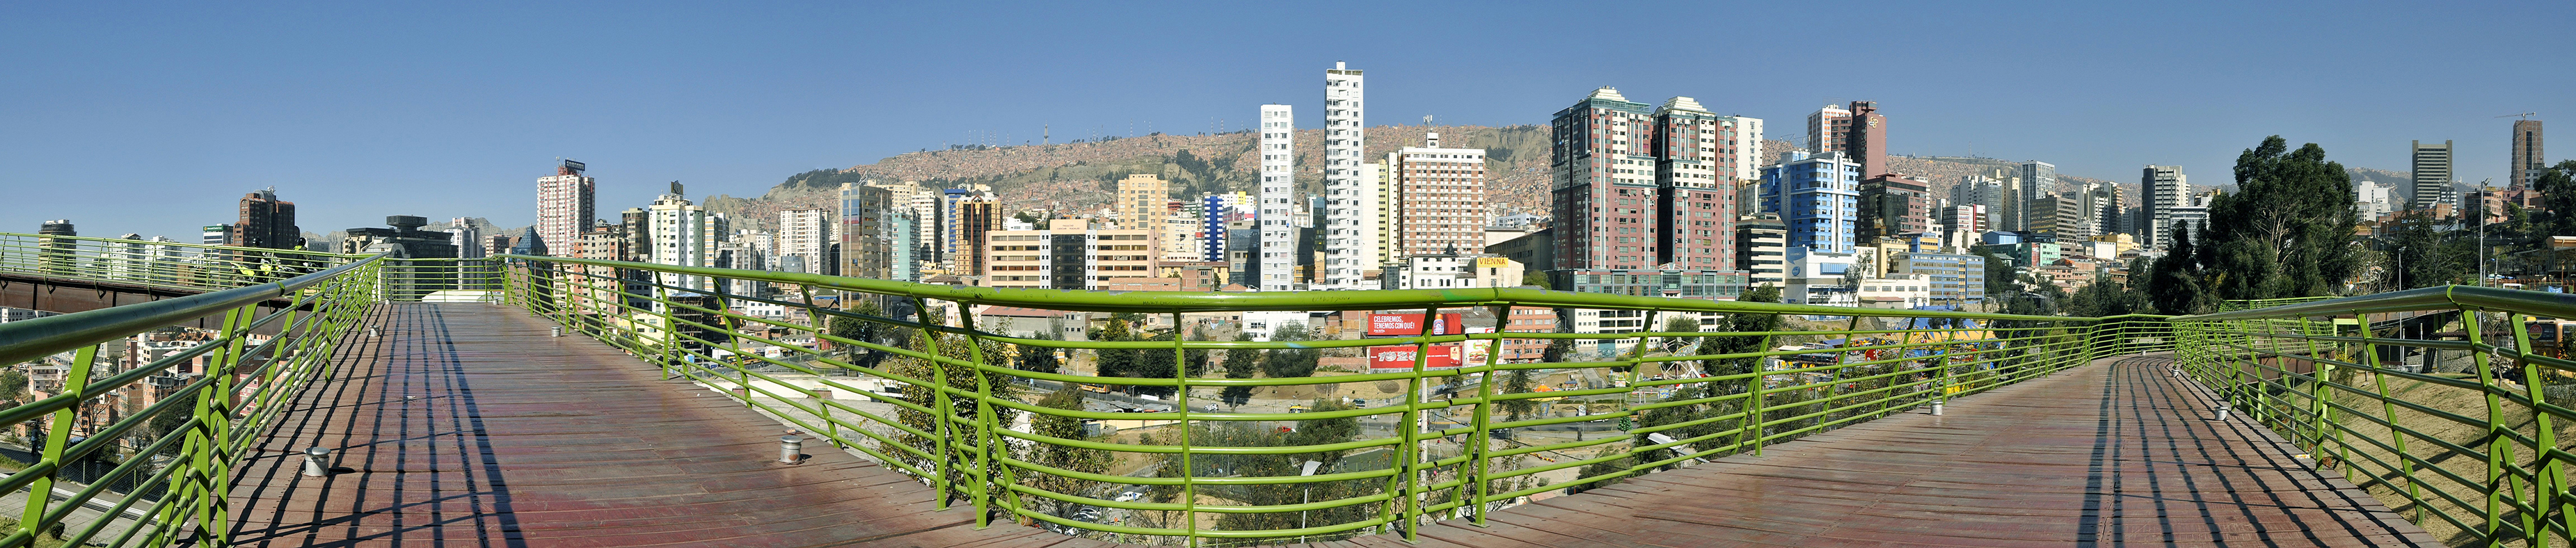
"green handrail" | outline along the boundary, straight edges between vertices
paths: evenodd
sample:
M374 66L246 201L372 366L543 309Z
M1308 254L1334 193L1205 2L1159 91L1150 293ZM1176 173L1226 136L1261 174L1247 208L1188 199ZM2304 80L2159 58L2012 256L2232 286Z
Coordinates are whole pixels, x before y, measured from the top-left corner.
M65 379L55 394L0 411L0 425L43 420L42 439L31 443L38 461L0 481L0 493L24 488L35 494L57 494L58 474L66 463L95 458L117 458L117 465L67 497L29 495L15 526L0 538L0 546L27 546L44 536L74 547L113 532L112 546L137 541L158 546L192 538L221 545L228 538L231 467L246 455L264 425L284 409L282 401L329 365L333 350L380 297L374 280L385 259L376 256L337 261L289 264L287 270L310 270L290 277L241 276L250 285L172 299L0 324L0 364L12 364L70 352ZM222 328L206 341L132 369L94 379L100 344L213 315L223 315ZM142 411L102 425L86 420L83 409L147 378L159 376L201 358L209 367ZM120 495L99 518L75 524L72 512L113 491ZM172 459L169 466L145 473L156 456ZM71 444L73 429L88 428L86 440ZM251 256L268 250L221 248ZM129 451L110 451L137 436ZM40 274L80 274L68 269ZM155 419L178 418L172 426ZM253 331L271 332L256 341Z
M2571 335L2554 329L2558 341L2535 341L2529 326L2545 318L2576 318L2576 300L2568 295L2471 286L2443 286L2173 318L2180 368L2245 416L2279 432L2302 449L2454 545L2567 546L2576 521L2576 494L2568 483L2569 448L2560 441L2560 426L2576 420L2576 366L2562 351Z
M1429 521L1460 516L1481 522L1489 510L1542 491L1592 488L1631 476L1760 447L2049 374L2103 357L2171 349L2174 339L2163 316L2080 318L1673 299L1509 288L1271 293L1113 292L981 288L800 274L502 254L509 263L505 300L737 399L790 425L916 477L977 509L979 527L999 517L1119 538L1315 540L1382 531L1411 536ZM1191 315L1262 311L1392 311L1436 317L1444 311L1486 310L1506 319L1514 307L1644 312L1644 325L1605 333L1494 331L1332 340L1190 341ZM976 313L984 305L1102 313L1148 313L1171 321L1162 334L1138 340L1061 341L1002 332ZM1409 367L1336 375L1238 378L1189 371L1193 351L1255 358L1406 345L1415 351ZM1344 407L1321 399L1307 412L1246 411L1209 405L1230 389L1309 390L1381 382L1398 383L1384 405ZM1169 411L1121 412L1040 406L1035 390L1048 383L1170 393ZM1073 357L1167 355L1164 373L1117 377L1021 370L1010 356L1061 351ZM1834 325L1769 332L1657 332L1656 318L1757 314L1838 317ZM1619 351L1596 359L1514 363L1501 358L1508 345L1611 341ZM1036 424L1127 420L1150 436L1041 433ZM1606 410L1581 416L1512 416L1521 403L1571 399ZM951 311L942 323L858 312L861 300ZM1511 387L1517 375L1602 379L1600 384L1553 391ZM1431 367L1432 350L1453 345L1484 347L1478 361ZM1075 520L1081 506L1126 511L1126 520ZM1334 461L1310 477L1279 466L1300 460ZM1887 318L1940 323L1929 329L1861 325ZM1590 436L1597 419L1638 423L1620 432ZM1136 465L1138 475L1109 474L1102 461ZM1275 428L1317 432L1318 438L1263 434ZM1273 396L1256 403L1276 410L1296 399ZM857 399L813 399L816 388ZM1449 400L1427 397L1438 386L1451 386ZM814 305L814 295L834 295L839 305ZM738 293L744 283L770 288Z

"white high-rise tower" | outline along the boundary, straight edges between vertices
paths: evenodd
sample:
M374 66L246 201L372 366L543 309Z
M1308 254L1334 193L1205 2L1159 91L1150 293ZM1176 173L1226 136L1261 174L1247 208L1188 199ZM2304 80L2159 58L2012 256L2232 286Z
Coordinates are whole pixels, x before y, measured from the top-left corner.
M1336 61L1334 69L1327 70L1325 97L1324 174L1326 207L1318 219L1326 252L1323 283L1329 289L1362 289L1362 274L1374 261L1375 251L1368 248L1374 212L1362 210L1363 194L1373 190L1374 184L1362 178L1364 136L1362 71L1346 68L1346 64Z
M1258 289L1262 291L1288 291L1293 289L1292 283L1296 249L1294 237L1295 225L1291 218L1294 185L1292 173L1293 157L1293 124L1292 109L1289 105L1270 104L1261 106L1259 121L1260 182L1257 218L1259 232Z

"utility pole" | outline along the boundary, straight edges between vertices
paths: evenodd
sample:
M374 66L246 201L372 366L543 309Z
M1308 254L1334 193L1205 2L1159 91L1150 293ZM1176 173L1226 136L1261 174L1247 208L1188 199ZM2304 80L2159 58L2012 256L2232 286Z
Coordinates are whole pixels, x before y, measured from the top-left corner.
M2486 205L2486 195L2492 178L2482 180L2479 186L2481 195L2479 202L2480 210L2477 212L2479 223L2477 264L2478 262L2478 275L2477 286L2485 287L2488 282L2487 263L2488 250L2485 236L2487 225L2491 223Z

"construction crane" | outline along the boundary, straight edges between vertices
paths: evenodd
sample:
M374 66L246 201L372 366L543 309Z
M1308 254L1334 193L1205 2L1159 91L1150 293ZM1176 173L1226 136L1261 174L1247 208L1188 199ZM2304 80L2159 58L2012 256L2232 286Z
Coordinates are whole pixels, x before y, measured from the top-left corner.
M2536 112L2523 112L2525 113L2509 114L2510 115L2496 116L2495 118L2517 117L2524 119L2528 119L2529 116L2533 116L2537 114Z

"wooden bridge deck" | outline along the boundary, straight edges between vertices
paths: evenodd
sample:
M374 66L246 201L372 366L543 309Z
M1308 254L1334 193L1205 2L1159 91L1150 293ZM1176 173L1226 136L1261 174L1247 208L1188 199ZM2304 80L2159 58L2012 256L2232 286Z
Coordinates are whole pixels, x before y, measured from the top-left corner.
M374 312L383 337L354 339L330 378L307 389L239 471L231 503L236 543L255 546L713 546L1088 547L1109 545L1005 523L977 531L967 510L934 511L932 491L902 475L838 451L815 451L806 465L771 465L783 427L719 395L674 380L595 340L546 337L548 323L516 309L486 304L392 304ZM1764 456L1733 458L1498 512L1486 528L1452 522L1424 528L1418 547L1630 546L2049 546L2121 544L2323 546L2440 545L2334 474L2309 471L2285 444L2248 422L2207 420L2208 400L2166 374L2161 358L2119 359L1957 402L1946 416L1899 415L1773 447ZM333 448L338 471L324 479L299 476L301 448ZM1374 535L1320 546L1406 546L1401 540Z
M2241 417L2221 423L2210 416L2215 400L2169 374L2169 357L2119 357L1952 403L1943 417L1920 411L1873 421L1772 447L1761 456L1740 456L1498 512L1489 528L1433 527L1424 537L1442 536L1440 546L1943 546L1970 547L2065 546L2445 546L2334 472L2316 472L2290 455L2303 452Z
M933 492L910 478L842 452L807 446L808 463L774 465L784 427L717 393L660 377L658 370L587 337L548 337L549 323L517 309L489 304L391 304L379 306L368 324L383 328L381 338L355 337L329 379L305 390L239 470L231 500L235 543L246 546L818 546L841 545L944 547L1027 539L1063 542L1072 538L1010 524L975 531L970 508L934 511ZM299 476L302 448L332 448L338 472L322 479ZM1063 546L1106 545L1084 539Z

